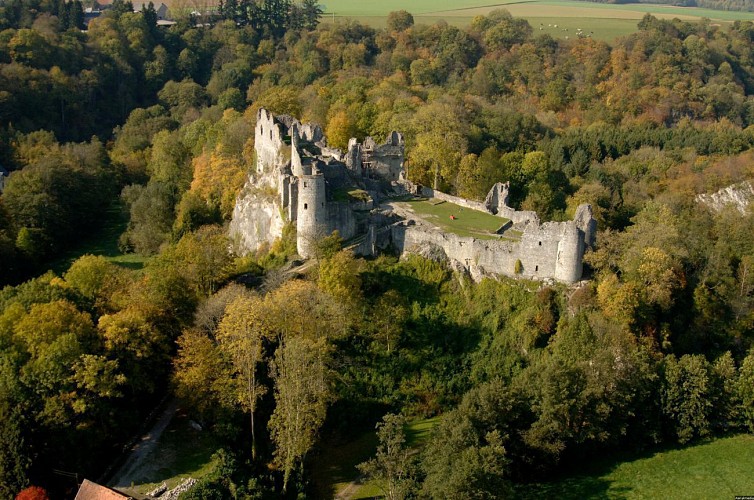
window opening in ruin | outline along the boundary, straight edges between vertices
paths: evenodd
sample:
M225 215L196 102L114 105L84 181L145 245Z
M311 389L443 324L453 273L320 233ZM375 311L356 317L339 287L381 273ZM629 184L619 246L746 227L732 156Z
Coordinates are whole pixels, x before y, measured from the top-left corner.
M323 201L321 205L323 208L325 205L325 204Z
M536 265L535 268L535 272L538 272L538 265Z
M306 202L304 205L304 206L305 211L308 207L308 205Z
M540 245L538 246L542 246L542 242L540 240L538 244Z
M307 183L305 181L303 184L305 188L307 187Z

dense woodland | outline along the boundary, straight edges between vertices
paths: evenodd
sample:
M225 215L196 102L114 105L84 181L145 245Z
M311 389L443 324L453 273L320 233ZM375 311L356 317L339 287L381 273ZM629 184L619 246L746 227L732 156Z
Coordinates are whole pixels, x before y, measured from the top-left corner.
M196 27L191 17L159 29L151 12L135 13L122 1L82 32L68 15L73 4L16 0L0 3L0 162L10 172L0 205L0 343L0 498L10 498L29 483L64 492L52 469L98 477L164 394L174 393L200 422L223 442L216 469L187 498L273 498L317 495L309 472L325 438L348 439L379 424L379 451L361 470L384 486L387 497L492 498L547 478L563 464L624 450L686 443L726 433L754 431L754 212L713 211L693 198L754 176L754 24L745 21L723 26L643 18L636 33L609 44L592 39L556 40L500 10L476 19L466 28L415 25L408 12L392 13L382 31L350 21L316 25L317 3L227 2L213 26ZM229 255L225 227L253 161L253 122L260 107L322 124L332 145L343 148L351 136L384 138L391 129L406 134L409 178L478 200L494 182L511 180L511 202L546 219L568 220L579 203L592 203L599 226L597 249L587 255L589 281L575 287L505 279L474 283L439 263L415 257L399 261L387 255L367 262L341 250L337 234L320 242L316 266L296 278L279 271L295 253L294 228L281 241L250 256ZM83 255L61 276L46 271L48 261L92 234L122 209L129 223L119 242L123 250L149 256L142 269L123 268L102 257ZM406 453L401 421L443 415L423 452ZM252 275L262 285L247 288L235 279Z

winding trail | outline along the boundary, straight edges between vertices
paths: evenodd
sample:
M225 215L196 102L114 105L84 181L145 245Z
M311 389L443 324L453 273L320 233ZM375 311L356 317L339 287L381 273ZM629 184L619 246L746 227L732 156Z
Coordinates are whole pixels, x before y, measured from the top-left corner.
M178 404L176 399L170 400L165 409L155 422L150 431L142 436L131 449L130 455L126 461L112 477L107 486L117 488L128 488L146 473L141 467L144 460L154 449L158 440L174 416L178 408Z

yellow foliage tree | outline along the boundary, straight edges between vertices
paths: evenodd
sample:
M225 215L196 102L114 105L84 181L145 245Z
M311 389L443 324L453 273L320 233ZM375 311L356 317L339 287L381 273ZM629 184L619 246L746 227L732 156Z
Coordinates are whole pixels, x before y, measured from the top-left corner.
M346 150L350 138L356 136L356 125L352 119L346 111L342 110L335 113L329 120L326 130L326 135L330 146Z
M218 206L224 219L231 219L236 197L244 183L246 167L242 161L213 153L209 154L204 153L193 159L194 176L191 185L191 191L197 194L211 206Z
M250 414L250 422L252 434L252 456L256 457L256 447L254 418L258 400L266 393L266 387L259 383L257 375L258 365L264 361L263 342L270 332L262 300L256 296L241 295L231 302L226 309L225 314L219 325L217 335L221 351L231 360L236 377L236 395L238 401Z

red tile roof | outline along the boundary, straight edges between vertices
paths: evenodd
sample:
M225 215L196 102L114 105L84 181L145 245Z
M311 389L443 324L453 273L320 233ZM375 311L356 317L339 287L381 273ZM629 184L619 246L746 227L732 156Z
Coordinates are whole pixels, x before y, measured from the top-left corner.
M85 479L81 485L75 498L75 500L115 500L130 499L132 498L117 491L100 485Z

